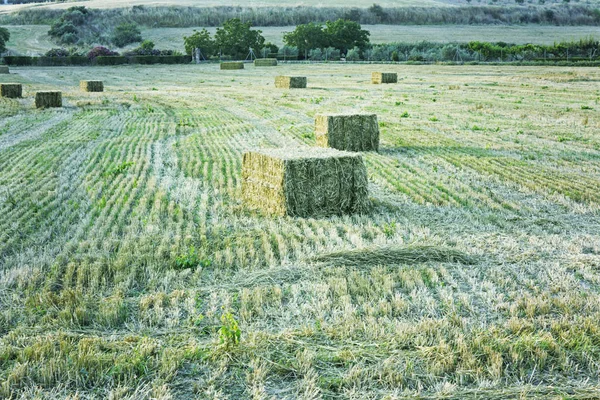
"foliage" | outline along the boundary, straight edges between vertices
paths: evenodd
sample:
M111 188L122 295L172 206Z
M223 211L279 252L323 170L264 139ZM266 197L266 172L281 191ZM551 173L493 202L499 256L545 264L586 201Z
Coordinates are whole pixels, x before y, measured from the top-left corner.
M0 53L4 52L6 49L6 42L8 42L10 38L10 33L7 28L1 27L0 28Z
M370 33L366 30L361 29L361 25L357 22L353 21L339 19L333 22L327 21L324 31L325 34L328 39L328 44L333 47L340 50L342 54L346 54L348 50L356 47L362 51L369 45L369 39Z
M360 51L361 50L356 47L347 52L346 56L346 60L349 61L359 61L361 58Z
M240 343L241 337L241 330L237 321L234 317L231 312L227 312L222 314L221 319L222 326L220 328L218 333L219 335L219 343L224 349L229 350L236 346Z
M142 41L141 32L137 24L131 23L124 23L115 27L111 40L112 43L118 47L123 47L129 44Z
M87 56L89 59L93 59L100 56L106 57L107 56L117 56L120 54L119 53L102 46L97 46L88 52Z
M61 48L57 48L47 51L45 54L46 57L67 57L71 55L69 51L67 49Z
M56 39L59 43L66 44L74 44L79 42L79 36L80 36L85 24L89 21L91 15L85 7L80 6L78 7L73 7L66 9L59 18L51 24L51 26L48 35Z
M293 32L285 33L283 37L284 43L288 46L297 48L299 53L302 55L306 55L311 50L329 47L330 42L321 24L310 22L312 23L297 25Z
M189 248L188 252L180 255L176 257L175 262L174 269L181 270L186 269L190 269L194 270L198 267L205 268L211 265L210 260L203 257L198 253L194 246Z
M261 35L262 31L251 29L252 25L250 22L244 23L239 18L234 18L225 22L222 28L217 28L215 36L215 42L216 46L222 54L229 55L237 59L245 58L252 48L257 55L265 44L265 38Z
M186 54L191 55L193 54L194 49L198 48L206 58L214 54L215 50L215 41L211 38L210 34L205 28L200 31L194 30L192 35L188 36L184 36L184 42Z

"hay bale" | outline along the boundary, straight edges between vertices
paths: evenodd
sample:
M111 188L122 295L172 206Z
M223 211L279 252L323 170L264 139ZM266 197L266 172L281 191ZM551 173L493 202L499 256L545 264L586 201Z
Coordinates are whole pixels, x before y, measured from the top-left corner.
M22 84L16 83L2 83L4 84L0 84L0 95L1 97L12 98L18 98L22 97Z
M244 69L244 63L242 62L222 62L220 65L220 69L223 70L237 70Z
M361 212L365 212L369 207L367 173L360 154L343 152L332 149L304 148L282 148L280 149L264 149L248 152L243 155L242 178L242 196L246 205L251 208L260 209L272 215L284 215L304 217L318 217Z
M82 80L81 82L80 80L80 87L82 91L89 92L103 92L104 88L103 83L103 81L99 81L95 80L91 81Z
M284 88L288 89L295 88L307 88L307 77L301 77L295 76L297 77L283 76L277 76L275 79L275 88Z
M62 92L58 91L41 91L36 93L35 100L35 104L37 108L62 107Z
M326 115L316 115L315 120L315 133L317 145L321 147L331 147L339 150L354 151L378 151L379 145L379 130L376 114L361 114L351 115L347 114L333 115L328 114Z
M0 66L0 74L9 74L9 67L7 66Z
M254 66L257 67L262 67L277 66L279 61L275 58L264 58L262 59L255 59L254 62Z
M372 83L374 84L378 84L397 83L398 81L397 73L372 72Z

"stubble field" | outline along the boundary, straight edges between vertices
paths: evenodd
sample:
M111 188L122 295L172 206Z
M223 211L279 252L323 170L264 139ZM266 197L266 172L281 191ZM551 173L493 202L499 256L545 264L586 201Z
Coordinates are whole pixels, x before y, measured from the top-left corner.
M463 398L591 398L600 391L600 136L600 69L584 68L464 66L288 65L258 69L248 65L244 71L221 71L214 65L72 68L13 68L10 76L0 75L0 82L24 82L24 100L0 99L0 397L25 398L233 398ZM373 210L368 214L315 219L273 218L246 209L240 201L241 155L246 150L258 147L314 146L313 119L316 112L377 112L382 136L380 152L365 154ZM33 106L33 92L43 89L64 90L65 108L36 111ZM275 90L273 80L276 74L308 76L308 90ZM372 70L398 72L399 84L370 85ZM102 79L106 93L81 93L78 88L79 79Z

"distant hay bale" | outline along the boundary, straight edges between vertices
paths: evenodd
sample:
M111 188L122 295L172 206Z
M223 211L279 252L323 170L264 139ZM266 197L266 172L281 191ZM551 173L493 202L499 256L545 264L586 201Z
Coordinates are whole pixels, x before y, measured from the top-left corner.
M254 66L256 67L260 67L277 66L279 61L275 58L264 58L262 59L255 59L254 62Z
M301 77L295 76L297 77L285 76L277 76L275 79L275 88L284 88L288 89L295 88L307 88L307 77Z
M220 65L220 69L223 70L237 70L244 69L244 63L242 62L222 62Z
M22 84L14 83L2 83L4 84L0 84L0 95L1 97L12 98L18 98L22 97Z
M83 80L81 81L80 82L80 87L82 91L89 92L103 92L104 88L103 81L93 80Z
M367 174L361 155L329 149L309 148L282 148L280 149L264 149L247 152L243 155L242 178L242 196L246 205L251 208L260 209L272 215L285 215L303 217L318 217L354 213L367 212L369 203Z
M380 84L397 83L398 81L397 73L372 72L372 83L375 84Z
M0 66L0 74L9 74L9 67L7 66Z
M62 107L62 92L58 91L41 91L36 93L35 100L35 104L37 108Z
M331 147L339 150L354 151L378 151L379 147L379 129L376 114L362 114L350 115L342 114L340 115L316 115L315 120L315 133L317 145L321 147Z

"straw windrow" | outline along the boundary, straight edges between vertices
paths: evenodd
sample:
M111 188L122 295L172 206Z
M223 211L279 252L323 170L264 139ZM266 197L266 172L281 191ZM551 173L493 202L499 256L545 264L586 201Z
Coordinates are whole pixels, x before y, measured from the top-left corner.
M341 115L316 115L315 120L315 132L317 145L321 147L329 147L341 150L352 151L378 151L379 147L379 130L376 114L365 114L347 115L343 114Z
M7 66L0 66L0 74L7 74L11 73L9 71L9 67Z
M343 152L331 149L267 149L252 151L243 155L242 189L244 201L251 208L261 209L269 214L305 217L316 217L365 212L368 208L368 186L366 170L360 155Z

